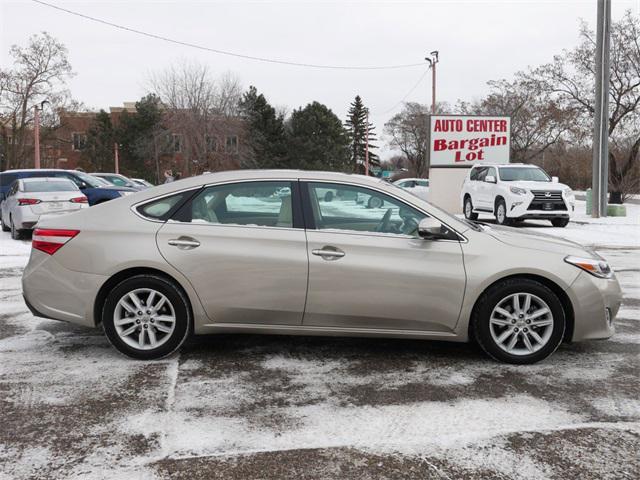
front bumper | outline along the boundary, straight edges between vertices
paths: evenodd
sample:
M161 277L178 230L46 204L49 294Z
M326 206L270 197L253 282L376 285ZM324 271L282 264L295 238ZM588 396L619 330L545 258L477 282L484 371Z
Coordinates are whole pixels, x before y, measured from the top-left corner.
M563 196L562 199L564 203L564 209L550 209L530 208L534 200L534 196L530 191L525 195L517 196L513 196L507 200L507 217L512 218L548 219L559 218L569 218L575 212L575 199L571 196L567 197ZM541 202L535 202L534 207L538 205Z
M622 299L622 292L619 284L615 276L610 279L601 279L582 271L567 291L573 306L574 314L574 326L571 341L578 341L610 338L615 332L615 317L619 310Z

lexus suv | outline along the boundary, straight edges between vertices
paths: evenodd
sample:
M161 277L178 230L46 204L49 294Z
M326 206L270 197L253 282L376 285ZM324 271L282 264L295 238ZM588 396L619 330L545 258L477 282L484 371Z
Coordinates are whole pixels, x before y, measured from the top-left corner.
M542 169L534 165L524 164L510 164L492 165L484 164L475 166L471 169L463 184L461 200L465 217L470 220L477 220L479 213L494 215L498 224L509 225L514 222L526 219L549 219L554 227L566 227L575 208L575 198L569 186L559 183L557 177L551 177Z

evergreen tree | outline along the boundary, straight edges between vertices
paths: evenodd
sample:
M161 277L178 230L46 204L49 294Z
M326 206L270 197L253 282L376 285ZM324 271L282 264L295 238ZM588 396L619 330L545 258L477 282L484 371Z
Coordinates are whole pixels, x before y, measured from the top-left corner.
M110 115L105 110L100 110L94 119L87 132L87 137L85 147L82 152L81 165L86 171L93 172L109 172L114 170L114 145L116 141L116 133L112 124Z
M349 133L350 147L350 160L353 171L357 173L365 173L365 157L367 137L367 118L368 110L364 105L360 96L358 94L351 104L345 124L346 128ZM376 137L374 131L375 127L369 121L368 128L368 132L369 166L379 166L380 162L379 158L373 151L378 147L375 145Z
M289 163L290 167L311 170L324 170L348 172L352 170L349 163L349 138L339 118L326 106L317 102L313 102L305 107L294 111L287 123L287 138Z
M252 86L244 94L240 102L240 110L247 123L247 141L252 153L252 163L259 168L284 168L288 167L287 149L284 124L284 118L281 114L277 114L275 109L269 104L263 94L258 94L256 87Z

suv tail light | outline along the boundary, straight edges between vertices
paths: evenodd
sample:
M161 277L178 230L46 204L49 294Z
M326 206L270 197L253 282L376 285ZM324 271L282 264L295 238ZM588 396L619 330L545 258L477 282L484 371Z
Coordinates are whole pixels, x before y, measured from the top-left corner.
M28 198L19 198L18 201L18 205L21 206L28 205L32 205L40 203L41 201L40 199Z
M81 196L83 197L76 197L71 199L70 201L73 203L88 203L88 200L86 196Z
M79 230L46 229L37 229L33 232L32 243L32 248L39 250L48 254L52 255L80 232Z

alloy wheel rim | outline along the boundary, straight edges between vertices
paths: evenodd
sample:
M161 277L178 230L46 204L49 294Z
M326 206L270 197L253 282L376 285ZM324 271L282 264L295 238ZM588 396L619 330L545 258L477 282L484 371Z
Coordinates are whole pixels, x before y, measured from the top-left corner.
M170 339L175 329L176 323L176 316L174 307L165 295L156 290L148 288L141 288L129 292L122 296L116 305L113 316L114 327L121 340L129 346L138 350L150 350L160 347Z
M499 205L498 208L497 216L500 223L503 223L505 218L505 211L503 205Z
M495 307L490 316L489 325L492 338L499 348L509 354L519 356L529 355L537 352L548 344L553 332L554 322L553 314L546 302L539 297L530 293L520 292L509 295L501 300Z
M472 212L471 205L469 201L467 200L465 208L465 215L468 217L470 217Z

